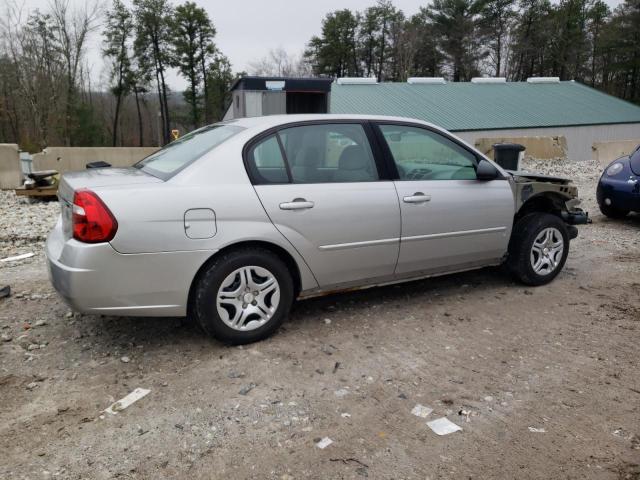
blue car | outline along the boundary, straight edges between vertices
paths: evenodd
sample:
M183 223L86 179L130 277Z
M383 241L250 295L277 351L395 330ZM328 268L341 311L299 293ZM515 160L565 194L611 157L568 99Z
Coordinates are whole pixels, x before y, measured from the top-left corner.
M603 173L599 181L597 189L597 199L601 212L606 216L612 218L623 218L630 212L640 212L640 144L629 156L621 157L609 164Z

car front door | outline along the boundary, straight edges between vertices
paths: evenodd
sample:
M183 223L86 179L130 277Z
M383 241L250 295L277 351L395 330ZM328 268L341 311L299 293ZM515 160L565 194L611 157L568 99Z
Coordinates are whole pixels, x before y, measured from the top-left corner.
M399 251L400 221L400 210L393 181L383 179L371 146L365 125L361 123L317 123L287 127L261 139L247 150L246 164L258 195L272 222L305 259L321 287L358 283L370 279L393 275Z
M477 156L467 148L437 131L415 125L377 124L379 138L397 172L396 186L401 210L402 226L400 251L396 274L416 272L427 274L459 270L498 262L507 249L514 212L514 199L509 182L504 178L488 181L476 180Z

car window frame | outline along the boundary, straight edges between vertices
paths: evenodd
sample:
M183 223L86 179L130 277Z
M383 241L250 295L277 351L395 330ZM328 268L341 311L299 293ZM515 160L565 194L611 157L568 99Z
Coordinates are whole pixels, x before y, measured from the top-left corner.
M275 131L256 139L248 149L246 143L243 149L243 159L246 171L253 185L284 185L292 183L292 174L290 168L286 159L286 155L279 135L277 131ZM255 148L259 146L262 142L267 141L271 137L275 138L277 143L287 176L288 182L277 182L263 181L264 177L260 173L255 163L252 159Z
M246 142L242 154L245 168L252 185L308 185L329 184L352 183L350 182L333 182L299 183L294 182L291 172L291 166L282 142L279 132L290 128L320 125L360 125L363 129L373 157L378 179L373 181L357 182L362 184L392 181L393 172L389 170L389 166L380 147L380 145L370 121L358 119L327 119L324 120L293 121L274 126L258 134ZM279 182L263 182L256 173L251 161L251 153L255 145L275 134L278 142L289 180L285 183Z
M437 180L421 179L417 180L401 179L393 155L381 129L379 125L390 125L401 126L420 129L440 136L450 141L471 155L475 161L473 166L477 170L479 162L485 159L475 151L447 132L430 126L418 123L394 120L371 120L370 123L383 156L388 169L391 173L394 181L412 182L421 181L433 181L435 182L448 181L443 179ZM478 179L451 179L455 181L472 182L478 182ZM508 180L500 171L496 180Z

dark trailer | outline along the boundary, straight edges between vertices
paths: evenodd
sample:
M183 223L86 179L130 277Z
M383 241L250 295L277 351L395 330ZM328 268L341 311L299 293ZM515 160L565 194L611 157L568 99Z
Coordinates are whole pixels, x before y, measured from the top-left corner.
M231 88L232 102L224 116L224 120L242 117L250 117L279 114L303 114L328 113L332 78L303 78L261 77L249 76L238 79Z

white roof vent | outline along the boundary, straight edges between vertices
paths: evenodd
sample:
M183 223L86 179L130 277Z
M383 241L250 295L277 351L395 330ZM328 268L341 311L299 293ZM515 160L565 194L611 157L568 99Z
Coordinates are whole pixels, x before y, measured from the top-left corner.
M557 77L530 77L526 79L528 83L540 84L541 83L559 83L561 78Z
M471 83L480 84L497 84L506 83L506 78L504 77L475 77L471 79Z
M378 83L376 78L360 77L344 77L336 79L339 85L373 85Z
M407 83L412 84L446 84L445 78L441 77L410 77L407 79Z

